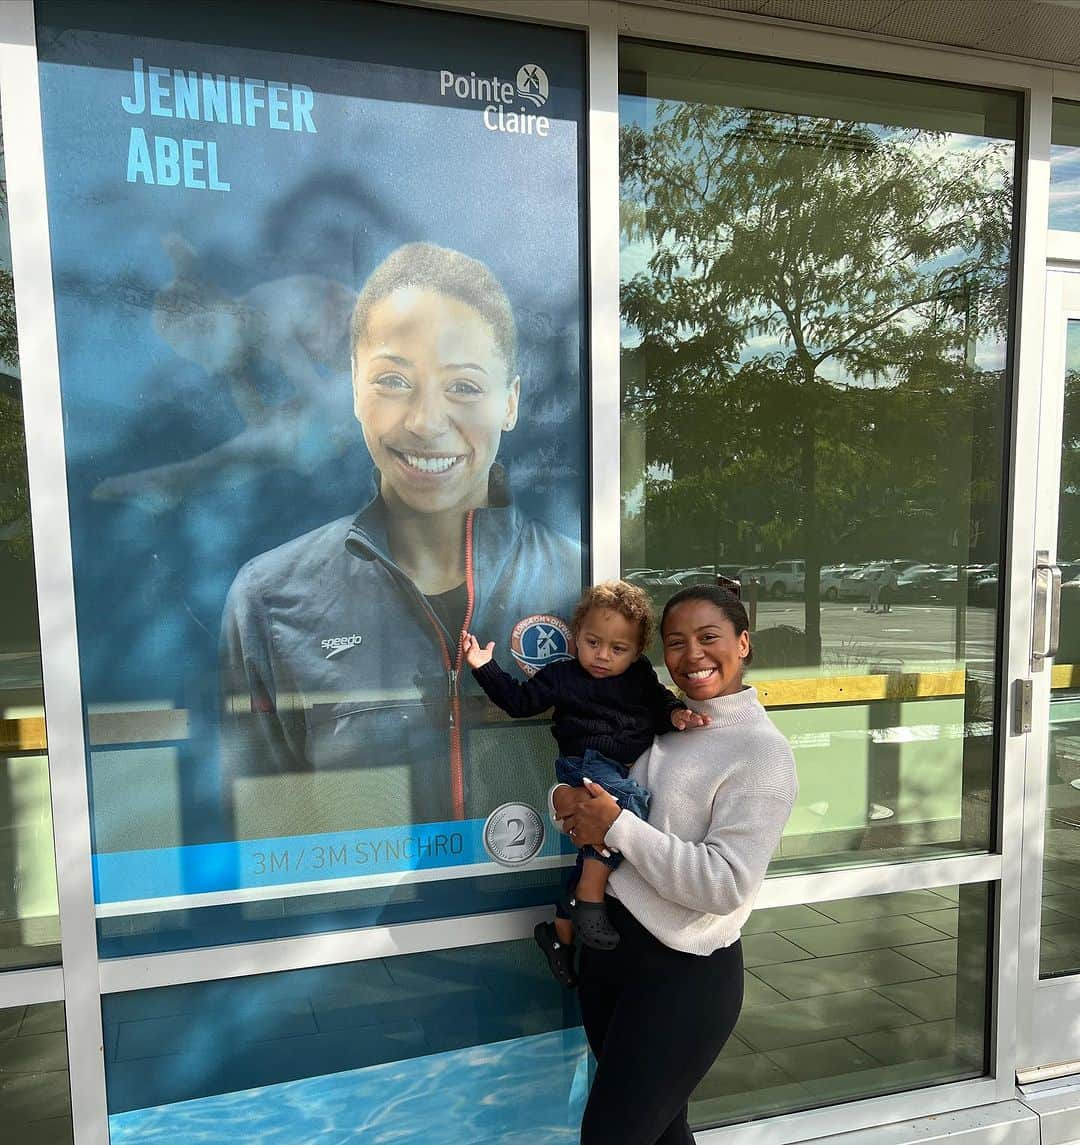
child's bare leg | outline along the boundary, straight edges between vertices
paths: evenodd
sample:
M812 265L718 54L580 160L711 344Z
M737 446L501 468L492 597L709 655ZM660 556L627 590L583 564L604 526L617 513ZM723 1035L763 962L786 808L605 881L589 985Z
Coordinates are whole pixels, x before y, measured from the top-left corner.
M605 894L607 882L611 872L608 866L596 859L590 858L584 858L582 873L577 884L575 893L577 898L587 902L603 902Z
M572 945L574 940L574 929L571 920L566 918L556 917L554 924L557 936L560 942L567 946Z

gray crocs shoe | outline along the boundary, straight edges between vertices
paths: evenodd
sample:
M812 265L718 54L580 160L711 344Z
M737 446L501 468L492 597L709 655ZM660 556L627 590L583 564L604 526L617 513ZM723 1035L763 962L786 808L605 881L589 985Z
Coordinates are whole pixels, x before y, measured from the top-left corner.
M574 897L569 902L571 919L575 928L575 933L582 943L594 949L607 951L612 950L619 944L620 936L608 917L604 902L586 902Z

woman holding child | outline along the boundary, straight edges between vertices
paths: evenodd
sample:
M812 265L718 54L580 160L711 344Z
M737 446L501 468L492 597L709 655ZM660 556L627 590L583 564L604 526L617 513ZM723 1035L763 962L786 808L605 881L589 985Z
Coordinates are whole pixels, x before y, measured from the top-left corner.
M598 1065L582 1124L581 1145L687 1145L693 1141L687 1118L687 1103L734 1028L742 1004L743 974L740 935L796 798L797 784L791 748L769 720L753 688L743 685L743 671L751 657L748 616L735 594L709 586L693 586L674 595L664 609L661 626L665 664L691 711L709 722L680 734L659 736L632 768L634 780L651 794L648 822L625 809L599 785L556 786L551 794L554 814L576 845L621 853L625 861L608 876L606 911L621 940L613 949L583 946L578 980L584 1027Z

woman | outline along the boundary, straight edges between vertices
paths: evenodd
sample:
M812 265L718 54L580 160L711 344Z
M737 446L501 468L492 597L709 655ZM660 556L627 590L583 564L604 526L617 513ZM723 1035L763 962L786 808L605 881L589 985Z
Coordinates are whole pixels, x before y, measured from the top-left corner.
M558 785L552 792L553 813L576 845L617 849L626 860L609 878L609 915L622 939L613 952L583 948L578 977L583 1024L598 1066L582 1123L581 1145L685 1145L694 1141L687 1120L687 1102L735 1027L742 1001L742 958L739 937L796 798L797 782L792 751L742 677L751 653L747 613L734 593L710 586L695 586L676 593L665 606L661 626L665 664L691 709L711 718L708 726L683 735L660 737L632 769L633 778L653 794L649 822L622 811L613 798L594 784L585 790Z
M314 822L280 824L291 831L431 822L482 816L515 793L504 756L535 758L536 798L541 801L549 739L544 727L508 732L486 726L486 700L462 665L461 636L470 623L510 649L524 669L567 656L569 635L564 623L581 584L581 554L575 543L517 512L509 500L497 455L502 435L517 423L520 387L513 313L502 287L485 265L459 252L421 242L399 247L372 272L357 300L351 322L353 406L375 468L376 493L358 515L339 519L252 560L240 571L230 591L223 624L227 732L226 763L230 777L348 770L348 784L326 783L248 785L260 803L239 814L268 834L267 817L306 813L315 792L328 792Z

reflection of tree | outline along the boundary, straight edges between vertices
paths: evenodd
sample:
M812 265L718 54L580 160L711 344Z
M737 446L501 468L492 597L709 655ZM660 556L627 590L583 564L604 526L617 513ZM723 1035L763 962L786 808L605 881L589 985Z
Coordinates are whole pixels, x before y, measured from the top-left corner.
M875 521L892 524L884 536L895 545L899 521L932 515L967 551L974 454L990 465L996 495L995 449L981 450L972 433L976 401L991 400L981 419L996 433L1001 387L981 385L971 351L979 335L1004 328L1011 215L1011 144L954 149L942 135L779 113L661 101L648 129L632 123L621 130L623 228L626 240L649 251L647 268L623 283L623 318L640 340L624 351L625 413L645 431L649 531L669 517L681 534L724 535L731 555L749 537L807 560L806 626L808 658L820 659L818 576L821 561L854 536L873 535Z
M29 505L21 393L18 379L0 371L0 541L14 556L24 558L30 555ZM0 369L18 366L18 356L13 279L9 269L0 267ZM3 142L0 138L0 226L7 226L7 201L6 178L3 174Z
M1058 544L1058 560L1080 560L1080 371L1068 370L1065 377L1065 393L1061 463Z

